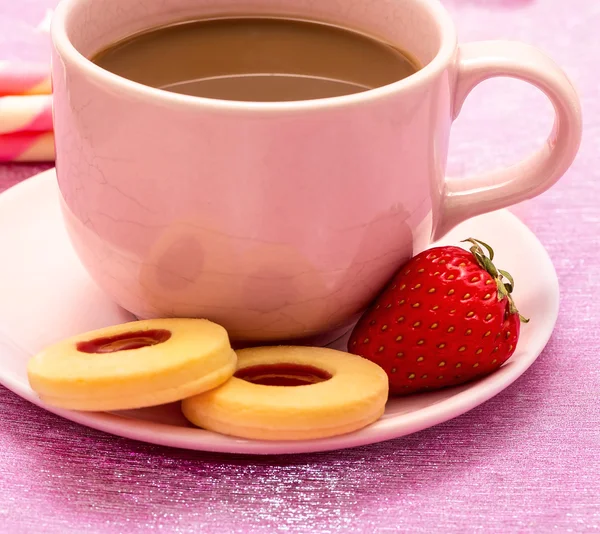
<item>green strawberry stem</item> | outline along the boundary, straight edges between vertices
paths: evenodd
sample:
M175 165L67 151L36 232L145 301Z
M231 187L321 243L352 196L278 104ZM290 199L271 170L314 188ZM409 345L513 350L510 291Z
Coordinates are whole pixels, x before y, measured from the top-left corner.
M512 293L515 285L513 277L507 271L503 270L497 269L493 263L494 253L493 249L489 245L482 241L472 238L461 241L471 243L470 251L475 257L479 265L489 273L495 281L497 288L498 300L500 301L506 298L509 304L509 312L512 314L518 314L521 322L528 323L529 319L522 316L518 311L512 297ZM488 253L489 257L485 254Z

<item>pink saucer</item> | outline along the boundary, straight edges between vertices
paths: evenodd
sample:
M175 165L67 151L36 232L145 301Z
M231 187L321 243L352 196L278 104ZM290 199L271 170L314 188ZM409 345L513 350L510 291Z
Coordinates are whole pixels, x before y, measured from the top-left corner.
M0 267L0 383L27 400L72 421L113 434L147 442L182 448L230 453L279 454L321 451L353 447L395 438L441 423L464 413L496 395L523 374L543 350L553 330L558 313L559 294L556 273L546 252L534 235L511 212L501 211L478 217L461 225L443 239L443 243L454 244L465 238L473 236L493 244L499 263L514 275L517 282L515 296L521 312L533 320L522 329L522 337L515 355L500 370L480 381L456 388L389 401L384 417L361 431L329 439L292 442L266 442L235 439L189 426L183 418L177 405L114 414L104 413L82 413L54 409L41 403L27 383L26 360L45 345L77 333L131 320L132 315L118 307L96 287L80 264L72 249L62 223L59 207L55 171L50 170L30 179L0 195L0 248L3 258ZM342 338L334 347L343 350L346 341Z

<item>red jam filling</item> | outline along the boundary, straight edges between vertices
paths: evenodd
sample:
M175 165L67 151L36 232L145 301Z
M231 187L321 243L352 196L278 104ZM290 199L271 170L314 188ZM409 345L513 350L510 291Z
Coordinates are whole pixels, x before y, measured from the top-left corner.
M331 379L332 375L326 371L312 366L289 363L278 363L252 366L238 370L234 376L245 381L260 385L273 386L299 386L319 383Z
M76 346L78 351L91 354L98 353L98 354L111 353L126 350L131 350L163 343L171 337L171 332L163 329L153 329L155 330L137 331L125 332L125 333L78 342Z

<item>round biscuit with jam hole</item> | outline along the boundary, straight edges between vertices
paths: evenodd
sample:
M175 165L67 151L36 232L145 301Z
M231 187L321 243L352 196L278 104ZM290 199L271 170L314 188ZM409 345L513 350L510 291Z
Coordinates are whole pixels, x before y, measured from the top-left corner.
M238 368L233 378L218 388L182 401L182 410L186 418L195 425L216 432L241 438L267 440L299 440L323 438L353 432L374 422L383 414L388 396L388 377L378 365L360 357L331 349L311 347L260 347L238 350Z
M84 411L103 411L133 409L169 403L207 391L220 385L232 376L236 368L236 354L231 348L227 332L224 328L207 320L197 319L156 319L117 325L79 335L54 344L34 356L28 363L28 376L30 385L43 402L56 407Z

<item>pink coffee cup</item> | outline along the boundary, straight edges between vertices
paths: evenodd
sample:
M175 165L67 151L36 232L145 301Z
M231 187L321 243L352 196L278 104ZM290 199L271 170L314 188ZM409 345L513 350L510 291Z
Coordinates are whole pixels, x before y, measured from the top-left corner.
M438 0L139 0L62 0L52 25L54 103L57 170L66 225L79 257L96 282L122 306L139 317L206 317L226 326L234 340L254 343L333 336L347 329L404 261L465 219L528 199L551 187L571 165L581 141L581 117L578 96L562 70L539 50L522 43L493 41L458 45L454 25ZM139 30L190 18L251 14L291 16L324 21L365 31L412 53L424 67L416 74L392 84L358 94L318 100L277 103L234 102L179 95L135 83L103 70L86 59L107 45ZM459 180L446 179L445 172L450 128L468 94L480 81L497 76L517 77L539 88L552 102L556 116L553 130L543 148L518 165Z

